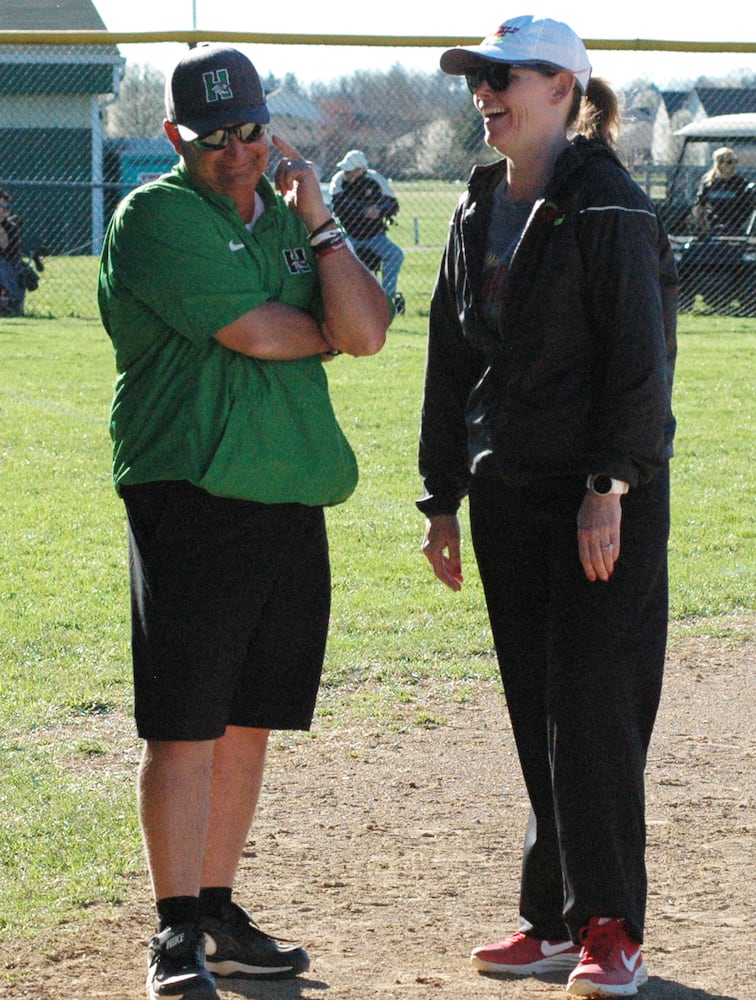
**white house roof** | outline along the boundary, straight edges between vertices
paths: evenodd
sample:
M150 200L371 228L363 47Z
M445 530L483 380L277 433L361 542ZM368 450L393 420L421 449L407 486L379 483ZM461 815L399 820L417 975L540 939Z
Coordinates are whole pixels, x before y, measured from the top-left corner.
M0 29L5 30L105 30L105 25L91 0L0 0Z
M271 115L286 115L310 122L317 122L321 116L317 107L306 97L283 88L279 88L267 94L265 100Z
M737 114L716 116L695 121L676 131L675 135L688 139L699 139L707 141L724 141L738 138L749 139L756 139L756 113Z

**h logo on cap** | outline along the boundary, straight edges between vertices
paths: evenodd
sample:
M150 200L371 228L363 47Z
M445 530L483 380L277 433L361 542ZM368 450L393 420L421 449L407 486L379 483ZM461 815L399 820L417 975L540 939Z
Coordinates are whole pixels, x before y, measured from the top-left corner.
M220 100L227 100L234 97L229 80L228 70L224 68L216 71L210 71L203 73L203 79L207 103L214 103Z

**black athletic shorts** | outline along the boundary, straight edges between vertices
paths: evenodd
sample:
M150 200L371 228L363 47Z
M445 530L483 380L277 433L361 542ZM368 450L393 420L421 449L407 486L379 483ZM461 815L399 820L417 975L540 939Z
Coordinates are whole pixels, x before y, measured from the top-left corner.
M269 729L309 729L312 720L322 668L330 610L330 567L323 509L296 504L272 505L216 497L186 482L155 482L122 488L128 520L132 618L132 647L137 731L142 738L158 740L203 740L220 738L227 725Z

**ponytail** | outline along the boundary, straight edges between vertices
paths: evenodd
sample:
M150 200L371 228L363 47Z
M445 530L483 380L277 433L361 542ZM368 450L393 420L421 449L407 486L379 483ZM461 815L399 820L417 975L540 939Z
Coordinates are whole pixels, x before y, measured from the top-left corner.
M613 149L619 137L620 125L620 113L618 100L614 92L607 82L600 78L591 78L584 95L580 94L579 88L575 87L575 100L567 124L573 126L575 133L582 134L587 138L598 141Z

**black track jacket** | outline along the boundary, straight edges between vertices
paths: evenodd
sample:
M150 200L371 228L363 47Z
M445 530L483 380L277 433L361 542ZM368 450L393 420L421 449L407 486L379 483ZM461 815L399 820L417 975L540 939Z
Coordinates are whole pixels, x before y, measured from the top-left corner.
M635 485L646 480L671 456L675 424L670 405L676 346L677 274L669 241L653 205L610 150L602 144L578 137L560 157L544 197L536 202L512 259L497 332L485 326L480 306L482 267L494 191L506 171L506 160L473 168L467 190L457 207L432 298L418 465L426 492L417 505L426 515L455 513L474 472L524 486L542 479L602 472Z

